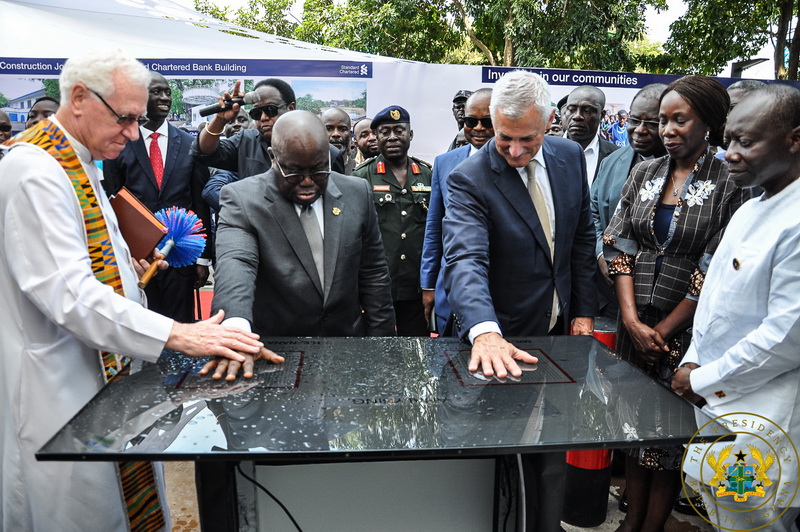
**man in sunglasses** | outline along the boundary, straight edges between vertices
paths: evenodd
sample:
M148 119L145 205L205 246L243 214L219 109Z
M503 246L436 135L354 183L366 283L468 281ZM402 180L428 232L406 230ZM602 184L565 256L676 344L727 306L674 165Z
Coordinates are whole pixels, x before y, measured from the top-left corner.
M249 115L257 124L257 129L245 129L232 138L220 138L228 122L238 115L240 105L232 104L231 108L216 114L214 118L201 129L192 147L192 154L195 159L208 166L236 172L240 179L267 172L272 165L266 151L271 145L273 126L279 116L296 109L296 98L292 87L285 81L275 78L270 78L258 82L254 89L261 99L249 111ZM240 92L241 81L237 81L231 93L225 92L218 102L222 105L236 97L244 97L244 93ZM341 153L331 146L334 171L344 173L344 162Z
M450 309L443 286L443 276L442 223L448 203L447 192L447 178L451 171L468 157L477 153L494 135L489 108L492 90L488 88L483 88L473 92L466 102L464 121L464 134L469 145L440 154L434 159L430 204L427 216L421 263L421 279L422 297L426 320L431 324L431 312L435 307L436 329L441 335L444 331L446 322L450 314Z
M119 157L104 161L104 189L112 196L124 186L149 209L154 212L171 207L179 207L195 212L203 223L204 231L210 238L211 218L209 206L201 197L204 186L209 179L209 168L194 160L190 154L190 147L194 140L191 135L171 125L167 120L172 104L172 93L168 80L160 73L152 72L148 92L147 115L149 121L141 127L138 139L127 144ZM195 265L167 269L152 280L145 289L150 309L182 322L191 322L194 318L194 290L204 286L209 275L209 266L213 251L213 243L209 237L203 253Z
M10 118L8 114L1 110L0 111L0 144L10 139L12 135L12 127ZM2 156L2 152L0 152L0 157Z
M152 476L159 474L151 466L132 470L109 463L38 462L34 453L105 386L106 381L125 368L127 355L155 363L165 347L196 356L222 355L245 360L238 352L256 353L264 346L251 335L221 326L222 314L201 323L183 324L146 309L137 282L148 264L133 260L100 184L101 174L94 162L117 157L128 141L137 141L145 116L149 73L140 62L114 49L102 49L66 61L59 79L62 105L55 115L12 139L12 147L0 163L0 281L0 299L5 319L0 320L0 360L4 369L0 381L0 458L3 487L0 515L4 530L115 531L172 529L159 507ZM147 488L146 493L129 489L136 486ZM125 503L137 511L129 515Z

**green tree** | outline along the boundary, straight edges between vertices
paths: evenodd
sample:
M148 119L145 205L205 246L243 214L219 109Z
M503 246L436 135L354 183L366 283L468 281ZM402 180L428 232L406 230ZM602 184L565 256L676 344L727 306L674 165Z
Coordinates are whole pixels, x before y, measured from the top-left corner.
M328 0L305 0L303 18L295 33L295 38L305 41L363 52L428 62L441 62L448 52L459 46L463 38L458 29L453 26L448 15L449 2L442 0L413 1L409 0L350 0L343 2Z
M297 98L296 99L296 103L297 109L302 110L309 111L315 114L320 115L322 111L324 104L321 100L314 99L311 94L305 94L307 95Z
M0 107L6 106L7 105L9 101L7 97L2 93L0 93Z
M285 37L292 37L296 27L297 23L290 20L290 10L293 4L293 0L248 0L248 5L235 10L228 6L220 6L211 0L194 0L194 5L196 10L220 20L258 31Z
M741 2L734 0L687 0L687 13L670 25L671 35L664 47L670 59L672 73L692 73L710 75L716 74L728 62L738 58L751 59L770 39L774 46L775 78L798 80L798 59L800 55L800 4L795 0L757 0L750 2Z
M47 96L57 99L60 99L60 86L58 78L49 78L47 79L40 79L41 82Z
M645 32L644 17L646 6L666 8L665 0L556 0L532 2L528 0L453 0L452 4L459 23L476 47L482 51L488 63L493 65L612 70L635 70L638 59L631 49L631 43L642 38Z
M249 6L230 14L232 8L211 6L209 0L194 0L197 9L212 16L246 27L314 43L357 51L433 63L439 62L607 70L641 70L641 61L655 61L653 54L640 54L633 43L644 37L644 15L647 5L665 9L667 0L304 0L302 20L298 23L288 21L288 0L274 1L267 7L268 0L250 0Z

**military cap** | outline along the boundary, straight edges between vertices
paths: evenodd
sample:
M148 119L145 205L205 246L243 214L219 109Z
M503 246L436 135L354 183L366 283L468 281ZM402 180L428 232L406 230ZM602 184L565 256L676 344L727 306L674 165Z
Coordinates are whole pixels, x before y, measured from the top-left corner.
M380 125L388 123L392 124L397 123L410 123L410 115L405 109L399 106L390 106L378 112L372 120L371 127L372 130L377 130Z
M465 90L459 90L455 95L453 98L454 103L460 100L464 100L468 99L471 95L473 91Z

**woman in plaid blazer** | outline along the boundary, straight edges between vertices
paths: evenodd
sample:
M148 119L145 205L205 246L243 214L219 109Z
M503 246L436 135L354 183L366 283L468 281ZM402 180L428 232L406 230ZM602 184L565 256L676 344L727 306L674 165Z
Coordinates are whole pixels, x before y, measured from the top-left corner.
M748 189L739 189L729 177L727 163L714 157L710 146L720 146L729 105L729 97L724 87L715 80L702 76L686 76L670 84L661 96L659 114L659 133L669 155L640 163L633 169L623 188L620 203L604 235L604 251L620 305L617 350L621 357L640 367L668 387L673 371L688 348L691 337L690 328L706 269L723 230L734 211L754 194ZM628 513L619 531L639 531L646 523L647 529L660 530L671 511L681 483L679 470L682 448L633 448L626 461ZM655 422L659 414L644 395L629 406L639 412L643 405Z

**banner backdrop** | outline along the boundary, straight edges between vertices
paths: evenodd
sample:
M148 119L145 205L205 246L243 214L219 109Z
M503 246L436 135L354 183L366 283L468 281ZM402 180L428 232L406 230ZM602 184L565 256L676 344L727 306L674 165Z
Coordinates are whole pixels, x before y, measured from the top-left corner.
M372 116L388 105L399 105L409 110L414 135L410 150L411 154L429 161L447 149L457 132L457 126L452 114L452 98L458 90L490 87L504 74L517 68L481 66L429 64L403 61L380 62L349 60L211 59L183 58L140 58L144 65L170 78L174 94L171 122L194 132L203 119L196 112L198 108L215 102L218 94L232 88L235 80L243 80L245 90L250 90L257 81L270 77L282 78L293 86L300 108L319 113L330 107L342 107L355 119L361 116ZM66 59L0 57L0 92L8 101L2 109L11 115L15 133L24 128L24 121L34 100L55 88L55 82ZM628 110L633 97L640 88L652 83L669 83L679 76L615 72L525 68L542 76L550 83L553 105L577 86L586 84L598 86L606 95L605 109L612 111ZM726 87L738 78L716 78Z

